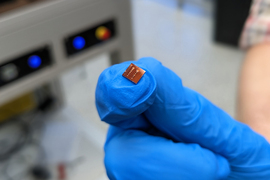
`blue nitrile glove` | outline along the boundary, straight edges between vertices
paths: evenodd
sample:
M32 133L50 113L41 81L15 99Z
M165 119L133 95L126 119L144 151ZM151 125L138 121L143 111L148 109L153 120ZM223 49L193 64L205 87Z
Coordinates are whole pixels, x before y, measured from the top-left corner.
M199 94L183 86L180 78L170 70L165 67L159 62L152 58L144 58L140 60L132 62L146 71L144 75L137 85L121 76L131 62L126 62L121 64L115 65L105 70L101 75L99 79L96 91L96 103L99 114L102 120L112 125L109 131L107 141L105 147L105 163L108 175L112 179L183 179L198 180L220 179L224 178L228 175L227 179L254 180L270 180L270 144L261 136L252 131L248 126L236 121L223 111Z
M229 162L221 156L216 154L209 150L204 148L197 144L178 143L163 137L155 135L155 130L150 127L147 129L124 129L111 126L108 132L108 136L105 148L105 164L108 176L112 180L225 180L230 172ZM147 121L143 115L136 117L135 121Z

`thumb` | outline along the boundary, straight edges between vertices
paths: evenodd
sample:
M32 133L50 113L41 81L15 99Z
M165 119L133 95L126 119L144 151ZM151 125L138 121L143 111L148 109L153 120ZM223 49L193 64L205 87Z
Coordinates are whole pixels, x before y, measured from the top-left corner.
M230 172L230 168L227 160L223 157L212 152L212 151L203 148L197 144L176 143L163 137L152 136L142 131L136 130L123 130L123 129L111 126L109 132L115 135L108 140L105 146L105 166L110 179L124 180L128 179L133 180L141 179L156 180L175 180L179 179L186 180L216 180L227 179Z

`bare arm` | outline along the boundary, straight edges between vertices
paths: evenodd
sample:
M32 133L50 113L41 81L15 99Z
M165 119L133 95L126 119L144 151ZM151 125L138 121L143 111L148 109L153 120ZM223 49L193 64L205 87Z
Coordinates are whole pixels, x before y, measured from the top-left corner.
M238 100L237 119L247 124L257 132L263 135L270 143L270 43L263 43L254 46L249 49L246 56L242 69L240 77L239 87L238 94Z

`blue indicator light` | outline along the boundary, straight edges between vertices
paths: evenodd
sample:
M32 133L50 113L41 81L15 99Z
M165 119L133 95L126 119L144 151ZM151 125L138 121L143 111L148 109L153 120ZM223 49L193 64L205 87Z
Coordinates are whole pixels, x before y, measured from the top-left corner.
M42 61L40 57L36 55L33 55L29 57L28 60L28 64L31 68L35 69L39 67L40 67L40 66L42 62Z
M84 38L80 36L78 36L74 38L73 41L73 45L75 49L80 50L84 48L86 43Z

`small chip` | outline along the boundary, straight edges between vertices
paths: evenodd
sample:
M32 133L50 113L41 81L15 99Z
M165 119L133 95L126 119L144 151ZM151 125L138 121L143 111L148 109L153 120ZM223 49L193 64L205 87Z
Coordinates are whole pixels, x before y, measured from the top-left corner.
M132 62L130 65L123 74L124 78L125 77L134 83L137 84L142 77L145 73L145 71L139 67L135 65Z

